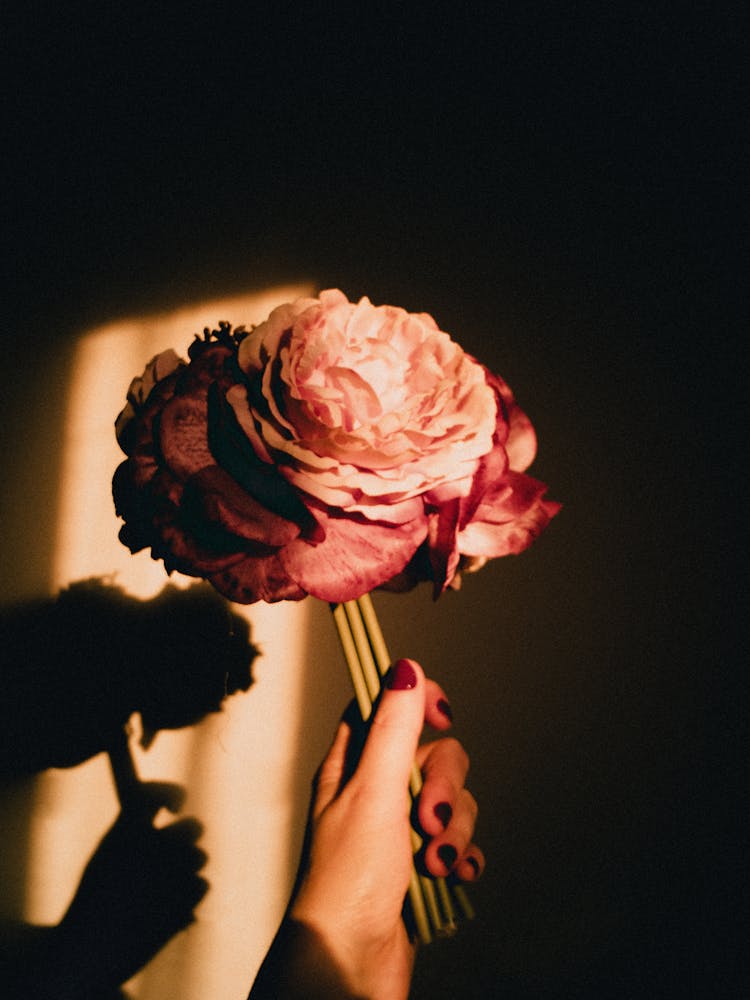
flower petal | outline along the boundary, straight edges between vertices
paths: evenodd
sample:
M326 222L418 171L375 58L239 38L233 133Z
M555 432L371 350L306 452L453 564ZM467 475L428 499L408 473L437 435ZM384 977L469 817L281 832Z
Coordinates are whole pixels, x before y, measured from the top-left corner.
M498 375L485 368L485 375L487 382L495 391L498 407L498 415L496 433L496 441L504 445L509 460L510 468L518 472L523 472L530 466L536 454L537 446L536 434L529 418L518 405L512 391L505 381Z
M546 485L522 473L509 472L497 488L493 499L492 493L486 496L480 504L472 521L458 535L458 552L466 556L496 557L519 553L529 546L561 508L560 503L545 500Z
M235 550L223 551L217 548L214 539L207 543L193 532L181 521L179 511L163 509L155 514L153 518L155 538L152 542L152 559L162 559L168 572L176 570L187 575L200 577L218 572L238 562L245 556L244 552ZM207 536L211 532L204 527L204 532Z
M164 406L159 424L159 441L164 459L174 474L183 481L203 468L214 464L214 459L209 448L208 442L205 398L190 396L175 396Z
M273 547L283 546L299 535L301 527L268 509L251 496L222 468L215 464L201 470L189 479L185 486L182 505L189 517L208 524L219 526L232 536Z
M456 498L441 506L437 514L431 515L429 527L429 552L434 584L434 599L438 597L450 583L458 566L459 557L457 539L461 505L460 500Z
M209 576L209 580L216 589L230 600L243 604L255 603L260 600L271 603L283 600L300 600L308 594L291 579L282 564L278 552L265 556L247 556L229 568Z
M416 519L404 525L384 525L372 522L361 522L352 518L331 516L324 512L315 510L316 517L322 518L326 533L325 540L315 545L298 538L282 550L279 557L287 573L305 590L318 598L331 602L340 602L357 598L402 572L427 534L427 518Z

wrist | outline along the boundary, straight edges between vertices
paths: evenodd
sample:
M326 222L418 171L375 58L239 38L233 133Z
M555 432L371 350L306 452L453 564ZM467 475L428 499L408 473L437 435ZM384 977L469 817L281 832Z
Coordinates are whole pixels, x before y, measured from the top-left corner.
M377 919L373 921L373 908L370 900L361 908L353 907L342 913L332 911L324 904L318 908L307 900L303 891L291 908L288 919L303 939L310 958L322 962L343 992L329 995L363 998L370 1000L400 1000L408 996L415 950L409 942L404 925L399 917L394 926L386 928Z
M289 915L284 919L253 984L249 1000L365 1000L366 994L356 992L349 979L321 935L311 926Z

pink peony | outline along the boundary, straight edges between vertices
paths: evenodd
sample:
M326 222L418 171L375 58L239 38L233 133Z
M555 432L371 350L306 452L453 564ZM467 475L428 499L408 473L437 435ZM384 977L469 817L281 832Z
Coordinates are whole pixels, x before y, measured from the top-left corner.
M142 380L135 380L118 424L118 439L129 457L114 474L116 510L125 520L120 539L134 551L148 547L168 568L207 578L220 592L241 603L303 598L308 593L329 601L347 601L379 586L397 587L432 578L437 593L459 581L459 569L474 569L488 558L524 550L560 507L543 498L545 486L522 474L535 455L535 432L505 383L470 357L428 316L389 306L373 306L366 297L352 304L338 289L280 306L251 333L223 326L192 345L187 366L168 351L151 362Z

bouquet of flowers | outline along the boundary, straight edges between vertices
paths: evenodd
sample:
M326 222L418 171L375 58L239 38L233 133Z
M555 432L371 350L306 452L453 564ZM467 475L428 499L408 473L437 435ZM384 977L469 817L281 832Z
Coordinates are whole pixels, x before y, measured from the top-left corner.
M460 585L461 573L476 570L490 558L522 552L544 528L560 507L545 497L546 486L525 473L537 450L534 429L504 381L462 350L427 314L414 314L393 306L374 306L366 297L353 304L337 289L278 306L263 323L249 330L223 323L193 340L185 363L171 349L153 358L129 389L126 407L115 422L118 440L127 457L114 473L113 488L116 511L124 520L119 539L134 552L147 548L169 570L205 578L221 593L235 602L298 600L310 594L331 603L363 716L366 720L389 660L368 594L376 588L406 589L423 580L432 582L435 596Z

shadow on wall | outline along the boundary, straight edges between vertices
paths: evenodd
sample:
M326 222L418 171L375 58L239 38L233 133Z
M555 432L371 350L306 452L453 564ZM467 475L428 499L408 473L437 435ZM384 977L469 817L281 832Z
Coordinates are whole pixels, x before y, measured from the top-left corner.
M195 885L181 907L184 919L199 896L198 870L212 884L195 921L127 984L127 994L144 999L175 990L186 1000L246 990L277 927L293 881L312 774L347 697L330 623L310 629L309 602L254 606L234 635L251 635L262 651L251 698L221 698L239 685L195 637L196 620L173 590L147 602L164 587L165 569L145 552L132 556L120 542L111 495L111 476L121 457L112 428L130 380L154 354L169 347L184 351L194 333L225 318L237 323L259 323L275 305L309 291L308 285L270 287L108 323L38 361L39 378L10 397L8 475L3 484L2 548L8 569L1 582L4 688L10 693L0 708L0 919L12 961L26 946L52 963L50 928L61 922L80 886L99 907L89 927L104 935L113 911L92 888L104 869L111 888L146 897L150 876L166 877L169 868L155 857L136 885L132 859L145 852L144 842L119 831L119 804L111 764L119 762L120 794L129 777L120 733L131 712L140 710L147 749L131 738L130 753L149 790L135 800L146 839L164 822L156 810L181 806L173 785L185 786L183 814L202 818L205 861L196 847L196 823L180 820L170 838L183 839L181 870ZM154 930L150 955L177 929L176 919ZM312 672L320 689L314 705L307 704L307 675ZM164 656L167 637L173 648L165 663L148 647L154 642ZM62 606L76 612L77 626L63 624ZM82 955L87 944L61 946L64 955ZM184 591L190 580L175 575L176 590ZM325 689L329 668L338 696ZM89 939L93 953L107 950Z
M219 711L226 697L251 687L256 648L249 641L249 624L209 587L200 583L186 590L168 586L155 599L139 600L99 579L78 582L50 600L25 603L5 610L0 618L0 646L7 654L4 683L7 694L0 707L0 781L5 782L52 767L72 767L102 752L108 753L121 807L117 818L89 860L73 900L58 926L44 928L16 921L4 926L3 980L15 998L40 995L109 997L194 918L193 911L208 887L199 873L207 858L196 842L202 831L201 823L188 816L157 828L153 822L161 807L176 813L185 797L177 784L139 781L129 753L125 728L132 714L139 711L143 727L142 744L149 745L158 731L192 725L209 713Z

